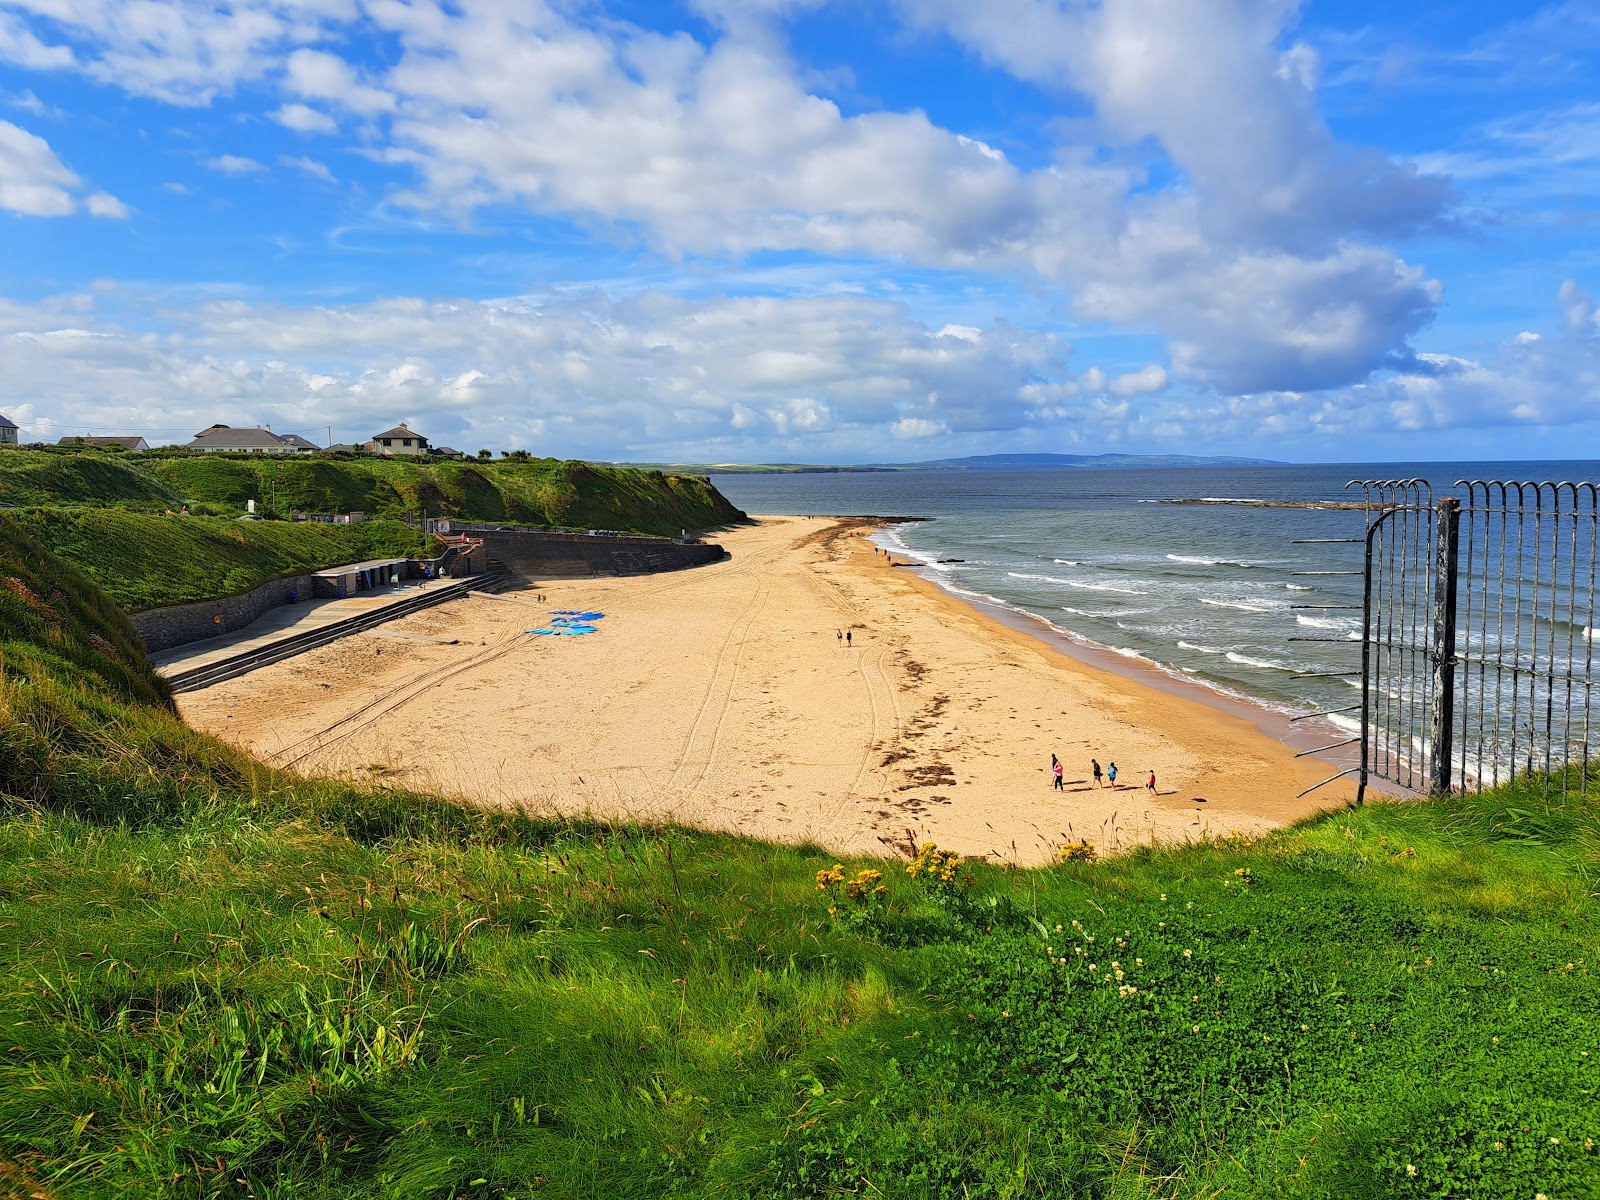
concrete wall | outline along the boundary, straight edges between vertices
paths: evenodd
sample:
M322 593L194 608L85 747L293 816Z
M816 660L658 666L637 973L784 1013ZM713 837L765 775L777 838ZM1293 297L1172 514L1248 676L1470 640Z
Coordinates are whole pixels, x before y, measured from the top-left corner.
M272 608L288 603L290 591L296 592L300 601L337 597L338 581L307 574L276 580L236 596L157 609L133 615L131 621L150 654L246 627ZM398 570L403 580L421 579L421 566L431 566L435 578L448 557L451 576L462 576L482 572L482 554L452 554L448 552L433 560L413 559ZM360 594L353 572L345 578L348 596Z
M668 539L574 535L532 531L474 531L470 535L482 538L489 558L530 580L647 574L682 569L719 561L728 556L722 546L712 543L681 543Z
M154 652L243 628L271 609L287 603L290 591L296 591L303 600L313 596L313 575L299 575L273 581L243 594L212 601L202 601L153 610L133 615L131 619L148 652Z

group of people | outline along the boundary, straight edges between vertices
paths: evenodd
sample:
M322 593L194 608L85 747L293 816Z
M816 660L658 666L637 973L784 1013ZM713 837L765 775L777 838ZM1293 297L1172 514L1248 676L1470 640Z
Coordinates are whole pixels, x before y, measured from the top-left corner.
M1118 768L1116 763L1112 760L1104 769L1097 759L1091 758L1093 787L1109 786L1113 789L1117 789ZM1057 755L1051 754L1051 771L1054 790L1065 790L1064 777L1064 768ZM1153 794L1157 792L1156 773L1151 769L1144 789Z

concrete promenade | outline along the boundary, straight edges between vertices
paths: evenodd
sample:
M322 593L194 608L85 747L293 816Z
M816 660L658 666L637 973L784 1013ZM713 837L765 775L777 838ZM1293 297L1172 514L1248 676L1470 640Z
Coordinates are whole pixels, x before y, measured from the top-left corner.
M170 648L151 655L150 660L160 675L169 676L193 669L343 620L370 612L418 595L420 580L342 599L318 599L274 608L247 626L234 632Z

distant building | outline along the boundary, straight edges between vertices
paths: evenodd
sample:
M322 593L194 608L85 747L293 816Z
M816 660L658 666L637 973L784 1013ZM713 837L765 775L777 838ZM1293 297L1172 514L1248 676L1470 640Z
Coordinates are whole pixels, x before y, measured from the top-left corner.
M76 446L88 448L119 449L130 452L135 452L150 449L144 438L139 436L74 436L61 438L58 444L64 446Z
M18 433L19 427L5 416L0 413L0 445L18 445Z
M372 442L376 447L376 452L385 455L407 455L416 456L427 455L429 448L427 438L411 430L402 424L388 431L373 435Z
M449 447L433 447L429 449L429 454L439 457L459 460L463 459L467 456L462 452Z
M201 432L185 448L192 451L209 452L304 454L317 450L315 445L297 435L278 435L263 427L249 428L237 428L216 424Z

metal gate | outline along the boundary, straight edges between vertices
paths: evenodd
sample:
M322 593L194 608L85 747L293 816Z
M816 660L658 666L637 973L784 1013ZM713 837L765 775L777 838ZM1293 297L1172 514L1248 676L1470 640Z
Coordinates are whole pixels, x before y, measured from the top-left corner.
M1359 773L1358 800L1373 778L1438 795L1482 789L1522 776L1536 781L1543 791L1585 791L1600 785L1590 766L1600 767L1600 721L1593 676L1596 643L1595 592L1600 524L1600 491L1594 483L1460 480L1458 494L1435 498L1426 480L1353 480L1347 487L1361 488L1367 524L1363 538L1360 733L1346 744L1360 745L1360 765L1340 774Z

